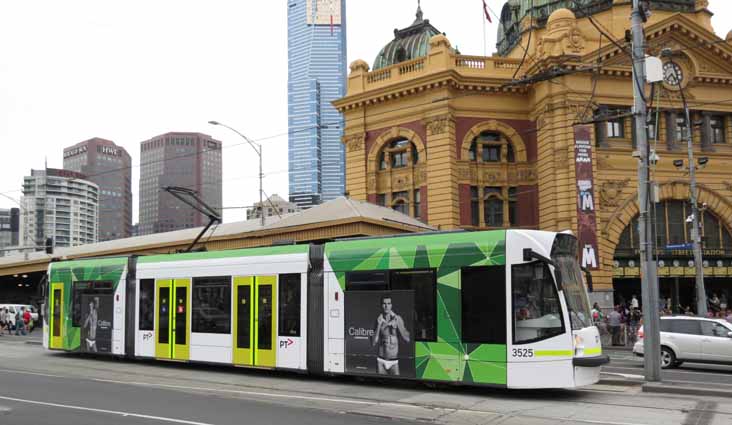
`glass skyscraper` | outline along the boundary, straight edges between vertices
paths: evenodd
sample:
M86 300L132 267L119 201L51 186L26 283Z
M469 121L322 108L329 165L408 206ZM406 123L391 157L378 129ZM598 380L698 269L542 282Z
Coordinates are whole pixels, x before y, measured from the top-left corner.
M288 0L288 119L289 134L288 143L289 193L290 201L303 208L307 208L343 195L345 188L345 155L341 138L344 126L341 115L330 103L346 95L347 60L346 51L346 0Z

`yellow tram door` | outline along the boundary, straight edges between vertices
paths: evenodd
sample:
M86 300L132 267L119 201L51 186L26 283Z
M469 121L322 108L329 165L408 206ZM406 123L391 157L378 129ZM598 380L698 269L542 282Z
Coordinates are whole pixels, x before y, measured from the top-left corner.
M50 328L50 343L49 345L51 349L63 349L63 335L64 301L64 283L52 283L51 288L50 300L49 300L51 309Z
M173 323L172 336L173 345L172 358L176 360L189 360L190 354L190 343L189 338L190 332L191 314L189 306L189 295L191 291L191 279L177 279L173 281L174 287L174 305L175 309L172 312L171 322Z
M155 299L156 303L155 314L155 324L156 358L163 359L171 359L171 349L170 342L172 329L170 317L171 317L170 305L172 284L172 280L155 280Z
M254 309L252 308L253 288L253 277L234 277L234 313L233 352L233 363L236 365L253 365L253 334L252 329Z
M156 359L188 360L190 351L189 333L191 317L188 303L191 283L190 279L177 279L173 280L156 280L155 336L156 340Z
M274 368L276 364L276 334L277 330L276 325L276 312L277 276L257 276L255 279L255 298L256 302L255 307L254 333L255 353L254 358L256 366L266 367L270 367Z

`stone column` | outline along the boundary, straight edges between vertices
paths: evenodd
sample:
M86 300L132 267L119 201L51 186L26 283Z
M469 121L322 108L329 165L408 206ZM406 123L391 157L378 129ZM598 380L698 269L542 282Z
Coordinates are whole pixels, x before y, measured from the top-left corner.
M457 157L455 133L455 119L449 114L429 118L425 120L427 139L427 153L426 158L428 190L428 210L429 224L443 230L456 229L460 226L458 176L456 159Z
M362 201L367 201L367 175L365 143L365 133L357 133L344 136L343 141L345 145L346 155L346 190L350 198Z

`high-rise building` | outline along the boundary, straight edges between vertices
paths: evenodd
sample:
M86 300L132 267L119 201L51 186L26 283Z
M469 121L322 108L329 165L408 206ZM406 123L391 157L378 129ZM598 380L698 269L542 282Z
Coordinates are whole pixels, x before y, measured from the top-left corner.
M0 209L0 256L3 256L5 252L3 249L10 247L17 246L19 241L19 208L13 208L11 209Z
M289 194L290 201L306 208L343 195L345 186L345 166L344 149L341 139L343 132L343 121L339 112L332 106L331 102L345 95L346 75L346 0L288 0L288 60Z
M218 209L222 207L222 163L221 142L201 133L171 132L153 138L141 143L140 190L139 195L139 235L151 234L201 226L205 225L208 221L207 217L166 192L164 188L170 186L182 187L196 191L204 202L211 207Z
M256 219L261 218L263 211L266 217L275 216L281 216L301 211L301 208L296 204L288 202L276 194L274 194L260 204L259 202L255 203L253 208L247 210L247 220Z
M23 212L20 222L19 236L22 246L32 246L45 247L47 238L53 238L53 247L67 247L98 242L98 218L99 186L85 179L83 174L67 170L53 169L31 170L31 176L24 177L23 194L21 202Z
M87 180L99 185L99 241L131 237L132 207L131 176L131 161L130 156L126 150L111 141L99 138L94 138L64 149L63 169L81 173L87 176Z

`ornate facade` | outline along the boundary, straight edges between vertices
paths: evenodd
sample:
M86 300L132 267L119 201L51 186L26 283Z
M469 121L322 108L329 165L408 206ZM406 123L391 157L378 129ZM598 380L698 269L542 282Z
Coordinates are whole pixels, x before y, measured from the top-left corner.
M347 96L334 104L345 116L346 173L347 191L351 197L391 207L442 229L528 228L578 232L581 220L577 200L589 195L595 218L595 264L591 264L594 299L607 307L618 301L640 292L633 225L637 215L637 165L630 109L633 103L630 57L600 34L587 16L591 16L622 46L629 20L631 1L593 1L591 6L576 8L573 1L536 1L533 11L524 1L508 1L499 30L499 55L487 57L461 55L444 35L432 35L422 57L390 56L390 62L380 56L378 69L371 71L364 60L351 63ZM704 204L705 261L709 292L732 294L732 172L727 164L732 164L732 36L722 39L713 33L707 1L651 1L652 14L645 26L649 54L660 55L661 49L670 48L683 77L681 85L691 107L695 156L709 160L698 172L699 202ZM658 254L666 266L659 270L662 294L688 306L685 288L693 286L693 256L686 248L689 241L685 201L689 198L688 177L673 162L686 159L686 146L682 138L686 126L678 87L667 82L645 91L654 116L649 126L650 142L659 158L653 169L653 180L659 184L655 214L664 227L658 234ZM589 184L578 176L575 131L579 123L590 125L592 177ZM562 69L552 77L516 84L525 76L540 76L552 69ZM398 30L389 46L400 46L400 33L420 41L419 33ZM412 28L423 19L420 12ZM435 27L423 25L427 32Z

